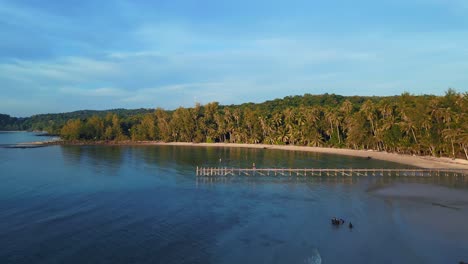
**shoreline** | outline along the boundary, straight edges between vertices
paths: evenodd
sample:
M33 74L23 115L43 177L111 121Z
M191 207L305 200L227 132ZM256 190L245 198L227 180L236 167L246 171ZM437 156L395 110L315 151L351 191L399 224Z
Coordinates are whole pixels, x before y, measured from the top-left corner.
M409 165L417 167L430 169L437 168L464 169L468 169L468 160L446 158L444 157L420 156L382 152L371 150L360 150L333 148L300 146L282 145L252 144L230 143L203 143L181 142L136 141L106 142L68 142L60 141L58 142L53 142L53 145L95 145L118 146L176 146L199 147L239 148L266 149L293 151L311 152L329 154L350 156L375 159ZM51 143L44 143L45 146Z

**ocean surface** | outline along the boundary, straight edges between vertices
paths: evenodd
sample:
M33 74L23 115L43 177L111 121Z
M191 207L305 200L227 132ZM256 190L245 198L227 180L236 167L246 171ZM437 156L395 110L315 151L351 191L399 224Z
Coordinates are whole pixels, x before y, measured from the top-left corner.
M342 156L263 149L250 149L162 146L51 146L31 149L0 148L0 263L231 263L455 263L468 260L468 179L461 177L413 177L401 178L361 177L286 177L244 176L207 178L194 176L196 166L216 166L251 167L254 162L256 167L335 168L404 168L409 166L382 161ZM30 133L0 133L0 144L45 140ZM331 226L330 219L335 216L353 222L354 228Z

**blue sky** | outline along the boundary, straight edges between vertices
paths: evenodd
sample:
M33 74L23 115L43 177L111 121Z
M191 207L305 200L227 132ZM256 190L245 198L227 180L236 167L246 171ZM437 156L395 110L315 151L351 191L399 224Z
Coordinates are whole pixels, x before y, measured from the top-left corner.
M263 101L290 95L333 93L345 95L395 95L407 91L414 94L443 94L450 86L460 92L468 91L468 0L406 0L304 1L300 0L278 1L163 0L149 1L137 0L87 1L0 0L0 112L16 116L28 116L33 114L63 112L84 109L137 108L161 108L169 109L214 101L226 104Z

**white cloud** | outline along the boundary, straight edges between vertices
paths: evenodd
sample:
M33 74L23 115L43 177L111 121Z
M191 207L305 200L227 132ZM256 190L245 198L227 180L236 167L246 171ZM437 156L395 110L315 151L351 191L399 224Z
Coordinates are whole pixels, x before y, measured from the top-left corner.
M108 57L114 59L123 59L142 58L158 57L162 57L165 55L160 52L154 51L137 51L133 52L112 52L108 53Z
M221 93L225 92L226 84L221 82L215 83L206 82L208 83L185 83L166 85L156 87L140 89L133 91L131 96L121 99L125 102L139 103L143 103L154 102L164 100L164 98L170 98L179 99L179 101L190 102L193 98L202 99L209 97L210 99L214 99L212 95L216 93L215 91L219 91Z
M14 60L0 61L0 90L7 92L13 90L55 92L53 99L67 102L70 97L75 100L74 109L80 108L80 102L89 107L162 107L171 109L180 106L191 106L197 101L204 103L218 101L223 104L241 103L248 101L258 102L283 96L306 93L371 94L397 94L408 88L422 89L429 84L434 91L445 82L455 87L468 81L465 73L467 68L466 61L468 55L463 53L465 40L449 35L447 39L439 38L440 34L420 34L392 36L381 34L347 39L345 45L340 38L323 39L310 37L240 37L235 41L208 34L196 33L177 26L168 26L167 28L145 29L138 31L147 44L145 48L130 51L117 49L96 57L86 56L65 56L57 58L38 60ZM24 93L20 95L25 102L35 100L37 93ZM58 111L66 111L68 106L65 102ZM170 43L184 40L171 48ZM217 44L217 48L211 48L212 42ZM414 75L420 81L412 82ZM457 52L450 52L458 46ZM399 87L391 89L391 85Z
M0 78L12 78L25 81L42 83L43 82L77 82L88 79L98 78L118 74L119 70L117 65L110 62L94 59L79 57L66 57L57 59L38 61L14 60L0 64Z

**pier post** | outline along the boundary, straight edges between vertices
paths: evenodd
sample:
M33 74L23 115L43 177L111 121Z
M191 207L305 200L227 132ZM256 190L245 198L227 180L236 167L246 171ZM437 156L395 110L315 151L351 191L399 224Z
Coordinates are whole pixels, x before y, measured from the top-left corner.
M304 176L336 176L334 177L343 176L364 176L380 176L384 177L389 176L393 176L402 177L400 176L418 177L431 176L436 175L441 177L446 176L446 177L450 176L461 177L468 176L468 170L440 169L396 169L372 168L368 169L364 168L360 169L346 168L338 168L334 169L328 168L262 168L246 168L210 167L196 166L195 172L196 176L218 176L237 175L254 176L259 175L266 176L270 176L270 173L275 176L297 176L295 177Z

